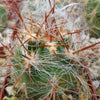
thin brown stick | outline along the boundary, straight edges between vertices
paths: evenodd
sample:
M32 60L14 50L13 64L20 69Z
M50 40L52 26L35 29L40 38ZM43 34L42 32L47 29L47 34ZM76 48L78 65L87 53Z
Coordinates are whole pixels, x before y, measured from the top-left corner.
M96 43L92 45L85 47L74 52L72 53L74 54L78 53L91 48L97 45L98 44L100 44L100 42L99 42L97 43Z
M3 85L2 83L2 88L0 94L0 100L2 100L3 99L5 86L7 80L9 69L8 67L6 73L4 80Z

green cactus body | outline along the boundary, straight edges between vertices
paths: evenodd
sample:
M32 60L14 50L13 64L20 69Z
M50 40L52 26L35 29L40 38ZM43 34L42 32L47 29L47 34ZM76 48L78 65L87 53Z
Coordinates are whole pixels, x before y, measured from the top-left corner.
M87 18L90 29L91 36L98 37L100 37L100 1L98 0L89 0L87 4Z
M62 58L61 57L62 61L58 61L52 53L51 55L47 48L43 47L40 47L38 51L38 59L40 59L44 60L39 63L39 67L37 63L36 67L34 67L34 65L31 66L31 79L30 81L29 74L28 70L24 73L20 80L20 83L26 83L27 90L29 98L30 97L34 96L33 97L38 100L39 98L43 98L44 97L52 90L54 84L56 87L56 92L59 94L57 95L62 95L62 93L66 90L60 89L62 88L66 89L71 89L73 88L73 84L76 84L76 80L75 78L77 74L76 74L75 70L75 66L73 62L72 61L72 65L67 68L68 62L69 64L69 59L67 59L63 57ZM25 66L23 64L22 66L18 66L14 67L15 71L17 70L17 72L15 74L16 78L18 78L22 72ZM21 57L22 59L21 54L22 54L20 50L20 49L15 52L16 57ZM23 63L24 61L25 60L20 60L15 59L14 58L13 63L17 64L15 63ZM61 50L59 49L63 48L63 46L59 48L58 49L59 53ZM35 51L37 49L35 48L31 48ZM28 47L30 51L31 50L30 47ZM49 96L51 94L50 92ZM60 88L58 87L62 87Z
M81 22L83 18L80 12L80 4L78 3L74 3L67 5L66 1L63 2L65 3L57 4L56 6L55 0L43 0L37 1L27 1L26 5L25 6L27 9L22 10L21 14L19 10L15 8L20 20L21 20L23 26L19 29L14 27L17 31L16 38L13 43L16 43L16 47L14 47L14 53L12 53L9 57L11 56L11 60L12 60L11 65L7 64L7 66L13 66L14 70L14 79L17 79L16 80L13 87L16 88L14 87L20 88L24 83L26 87L25 94L28 95L27 97L37 100L41 99L44 100L62 100L62 96L70 93L77 97L78 98L77 94L80 94L80 92L89 94L90 92L89 87L87 81L87 73L85 73L86 66L85 62L86 58L92 54L93 54L91 48L100 43L93 45L89 43L89 37L84 33L86 32L83 26L81 25L85 24ZM13 48L10 49L13 50Z
M4 28L7 23L7 14L5 9L1 6L0 7L0 31L3 31L4 30L3 26Z

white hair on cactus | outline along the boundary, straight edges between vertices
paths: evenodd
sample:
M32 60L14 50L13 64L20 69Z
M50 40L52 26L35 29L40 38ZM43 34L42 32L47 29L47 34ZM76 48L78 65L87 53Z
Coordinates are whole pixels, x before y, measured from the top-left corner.
M54 4L53 0L51 0L51 8L49 3L48 0L36 0L34 1L25 1L23 2L27 2L25 6L25 8L26 9L22 10L22 15L29 13L30 13L29 11L31 10L33 16L32 16L34 20L35 20L40 24L42 24L45 19L45 13L46 13L48 14L53 6ZM66 22L64 25L64 29L70 29L68 30L72 31L73 21L74 15L73 17L71 13L71 15L71 17L67 17L69 16L69 12L70 12L73 6L75 6L73 9L73 10L77 8L76 7L80 4L78 3L72 3L68 5L64 5L64 3L61 3L60 6L58 5L55 6L55 11L54 15L52 12L50 15L50 17L53 17L55 17L57 25L57 27L58 27L62 26L61 21L62 23L62 19L63 17ZM50 19L50 21L48 21L49 25L50 25L51 19L51 18ZM71 12L74 14L76 14L75 12ZM52 25L51 25L52 28L54 26ZM28 21L25 19L24 17L25 21ZM78 24L80 21L79 19ZM31 15L29 14L28 14L29 16ZM76 17L75 21L77 19ZM59 20L57 19L60 18Z
M56 52L57 48L56 47L56 43L54 42L48 42L45 44L51 47L47 47L50 52L51 53L52 53Z

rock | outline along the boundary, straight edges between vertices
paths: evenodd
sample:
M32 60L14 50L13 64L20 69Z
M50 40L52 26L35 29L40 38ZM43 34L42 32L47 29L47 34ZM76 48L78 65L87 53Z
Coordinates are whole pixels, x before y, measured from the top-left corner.
M16 94L15 93L14 89L13 91L13 86L9 86L5 88L6 91L9 96L12 95Z
M0 77L4 77L6 75L7 69L8 68L0 67L0 72L1 70L0 75Z
M6 59L0 58L0 65L2 65L5 60Z
M81 93L80 95L80 99L78 100L91 100L91 95L87 93L88 94L85 93Z
M69 100L73 100L73 98L71 94L68 96Z
M55 0L57 1L55 2L60 4L61 2L61 0Z
M18 100L18 98L13 96L12 95L11 100Z
M66 95L62 95L63 100L68 100L67 96Z
M4 81L5 77L0 77L0 83L1 85Z
M94 79L100 76L100 66L93 66L90 68L88 69L90 70L92 79Z
M10 100L10 97L9 99L6 95L3 99L4 100Z
M100 97L100 89L99 87L96 91L97 96Z
M94 88L97 89L98 88L100 83L98 82L100 81L93 81Z
M100 39L92 38L90 40L91 43L95 43L100 42Z
M0 83L0 91L2 87L2 86Z

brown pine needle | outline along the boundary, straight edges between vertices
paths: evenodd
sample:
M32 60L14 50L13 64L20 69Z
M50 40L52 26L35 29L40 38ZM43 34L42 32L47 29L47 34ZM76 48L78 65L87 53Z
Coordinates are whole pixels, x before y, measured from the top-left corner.
M21 74L18 78L16 82L13 87L14 89L21 78L24 73L28 68L26 68L28 67L24 68L23 72Z
M77 92L70 90L63 88L59 86L57 86L58 88L68 92L70 92L78 94Z
M24 45L17 34L16 35L17 37L23 47L30 56L30 54L28 50Z
M25 65L27 63L25 62L23 63L14 64L8 65L4 65L4 67L9 66L7 67L14 66Z
M100 42L99 42L97 43L96 43L92 45L85 47L74 52L72 53L74 54L78 53L91 48L97 45L98 44L100 44Z

